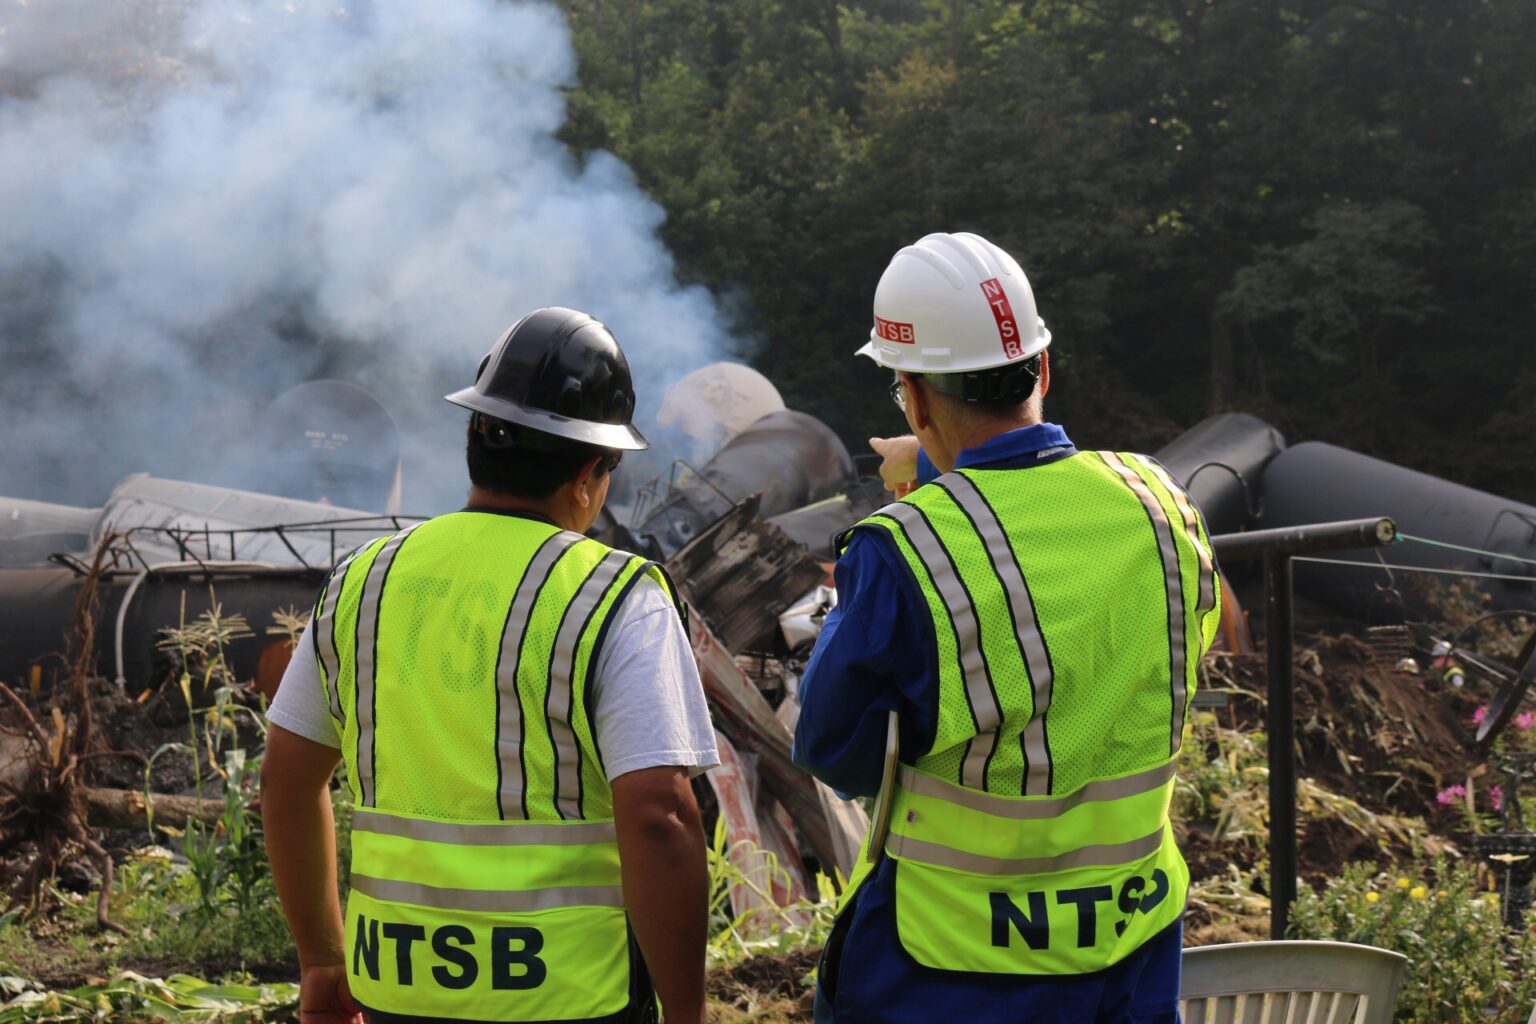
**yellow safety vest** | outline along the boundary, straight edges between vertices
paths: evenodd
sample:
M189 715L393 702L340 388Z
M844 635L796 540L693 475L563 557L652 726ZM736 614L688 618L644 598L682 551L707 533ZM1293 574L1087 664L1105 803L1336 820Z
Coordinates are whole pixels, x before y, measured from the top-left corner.
M1008 975L1078 974L1100 970L1121 960L1178 918L1185 904L1189 872L1173 840L1168 814L1188 700L1196 687L1196 665L1213 640L1219 621L1219 584L1203 523L1187 495L1155 461L1132 453L1086 452L1024 470L965 469L948 474L862 521L855 529L883 534L903 556L931 614L940 687L936 732L931 748L905 756L898 772L885 851L894 860L895 921L902 945L917 962L929 968Z
M609 789L592 723L591 680L609 624L633 585L648 575L677 597L660 567L537 519L467 510L439 517L369 543L331 572L313 618L316 653L333 715L339 723L354 808L346 929L351 992L369 1010L435 1020L560 1021L628 1020L635 1001L654 1000L639 957L632 957Z

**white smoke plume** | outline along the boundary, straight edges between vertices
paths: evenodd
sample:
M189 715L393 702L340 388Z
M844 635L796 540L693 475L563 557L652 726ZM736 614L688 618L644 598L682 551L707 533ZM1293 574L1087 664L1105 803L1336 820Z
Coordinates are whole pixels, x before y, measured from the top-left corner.
M590 311L615 329L635 368L643 407L655 408L665 381L726 351L725 329L707 291L677 286L672 260L656 237L663 215L617 158L598 153L579 166L556 138L576 64L563 18L550 4L488 0L199 0L0 0L0 494L84 504L99 504L115 479L135 470L238 486L259 411L286 387L322 375L352 381L378 394L405 431L406 510L438 512L462 500L462 416L439 396L471 379L479 359L508 324L531 308L559 303Z

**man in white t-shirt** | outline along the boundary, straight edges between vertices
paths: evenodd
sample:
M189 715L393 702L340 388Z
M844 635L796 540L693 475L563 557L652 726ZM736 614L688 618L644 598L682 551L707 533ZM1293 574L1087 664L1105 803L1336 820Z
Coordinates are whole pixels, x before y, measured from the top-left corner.
M689 779L718 763L713 732L677 596L660 567L581 536L595 520L622 452L647 446L630 422L634 401L627 364L611 332L586 314L554 307L533 312L509 329L482 363L474 385L447 398L471 411L466 454L472 486L468 507L366 544L332 570L270 711L262 803L271 865L302 963L301 1016L303 1021L550 1020L654 1021L658 996L668 1024L702 1023L707 881L704 840ZM329 782L342 759L353 798L352 885L345 917L337 899Z

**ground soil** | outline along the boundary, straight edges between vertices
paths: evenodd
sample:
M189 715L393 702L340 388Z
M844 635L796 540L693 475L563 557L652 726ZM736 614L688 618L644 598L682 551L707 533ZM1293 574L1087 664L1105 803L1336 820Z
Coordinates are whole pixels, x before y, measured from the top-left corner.
M1299 775L1356 801L1374 813L1423 818L1429 831L1471 849L1463 815L1438 803L1436 795L1448 787L1484 774L1486 757L1475 750L1472 714L1489 698L1473 683L1463 690L1447 685L1433 672L1414 674L1396 670L1396 657L1358 636L1299 636L1294 674ZM1401 859L1410 852L1404 843L1373 846L1341 822L1304 822L1299 844L1303 875L1330 875L1351 860L1389 861ZM1264 729L1266 673L1263 655L1225 655L1213 663L1210 684L1244 691L1230 695L1228 706L1215 711L1223 724L1248 733Z
M217 979L244 973L259 982L293 982L300 974L297 956L276 960L250 960L227 956L206 956L190 950L187 956L174 959L117 957L108 952L82 957L77 947L65 937L41 935L35 938L33 953L17 956L3 964L4 971L34 980L48 988L62 991L85 985L93 979L128 970L152 978L163 978L175 974L188 974L205 979Z
M749 1022L808 1022L812 1020L815 988L809 982L809 975L816 967L819 950L807 949L779 956L759 956L710 973L707 983L711 1007L710 1024L745 1024Z
M1436 794L1476 770L1483 760L1472 748L1471 716L1480 705L1479 694L1447 686L1434 673L1412 674L1395 670L1394 658L1358 636L1299 636L1294 674L1299 772L1333 791L1346 794L1375 812L1422 817L1437 809ZM1212 685L1229 685L1259 696L1267 692L1264 655L1226 655L1216 665ZM1264 729L1264 702L1239 694L1230 696L1228 707L1217 712L1224 724L1246 732Z
M1472 715L1488 696L1471 683L1465 691L1445 684L1436 673L1411 674L1396 669L1399 654L1358 635L1298 635L1294 673L1299 776L1352 799L1376 814L1424 819L1423 843L1450 842L1468 855L1473 846L1461 811L1440 805L1436 797L1444 788L1482 774L1484 759L1473 747ZM1364 836L1340 819L1302 815L1298 824L1298 860L1302 880L1316 885L1337 874L1350 862L1374 863L1383 868L1412 859L1415 851L1402 839ZM1264 654L1216 656L1208 664L1207 687L1229 689L1226 707L1212 709L1224 726L1250 734L1265 729L1267 675ZM1241 875L1256 894L1265 894L1266 853L1247 843L1213 841L1197 827L1190 827L1180 843L1194 881ZM1186 920L1186 943L1197 944L1267 937L1267 924L1192 905Z
M1298 636L1295 678L1300 773L1327 789L1350 796L1373 812L1426 819L1426 830L1451 839L1470 852L1461 815L1436 803L1436 793L1477 774L1483 759L1471 748L1471 716L1487 695L1451 689L1434 674L1412 675L1395 670L1396 660L1357 636ZM815 966L816 950L759 958L710 973L710 1024L773 1024L811 1020L812 990L806 979ZM242 970L263 981L296 979L297 962L238 963L199 959L133 962L104 957L81 963L78 943L38 936L34 958L6 968L60 989L80 985L110 964L155 977L183 971L211 978ZM151 756L161 745L187 741L186 709L174 684L139 700L103 679L93 689L93 710L106 747ZM1349 861L1365 860L1385 865L1411 856L1406 844L1368 840L1341 821L1303 818L1298 842L1303 877L1313 882L1335 874ZM1214 710L1223 724L1246 732L1263 729L1266 676L1263 655L1224 655L1212 662L1208 687L1232 689L1226 705ZM1229 876L1234 868L1262 894L1263 852L1245 843L1215 843L1197 828L1190 828L1182 845L1194 879ZM1263 923L1192 908L1185 932L1193 943L1262 937ZM143 761L131 756L100 759L92 778L95 785L137 788L143 784ZM190 762L184 753L161 756L150 776L155 791L183 793L192 787ZM114 833L107 842L121 851L148 837Z
M709 1024L797 1024L812 1021L814 990L808 977L816 965L819 950L801 950L782 955L760 956L708 973ZM34 954L3 964L3 971L30 978L53 990L70 990L125 969L149 977L165 977L181 972L204 978L220 978L240 971L258 982L289 982L297 980L300 971L296 958L271 962L190 956L174 960L121 958L104 955L85 959L65 937L38 935Z
M190 743L188 710L180 688L171 680L152 690L133 695L109 680L99 679L93 683L91 695L93 713L105 749L119 752L124 756L100 758L93 766L90 783L97 786L134 789L143 787L145 763L166 745ZM190 755L180 751L169 751L154 760L150 776L150 788L156 792L183 794L194 791L195 783ZM233 719L240 738L231 744L253 749L260 746L260 731L252 715L239 711ZM233 691L238 705L255 710L260 704L254 690L247 686L236 686ZM212 701L199 700L200 709Z

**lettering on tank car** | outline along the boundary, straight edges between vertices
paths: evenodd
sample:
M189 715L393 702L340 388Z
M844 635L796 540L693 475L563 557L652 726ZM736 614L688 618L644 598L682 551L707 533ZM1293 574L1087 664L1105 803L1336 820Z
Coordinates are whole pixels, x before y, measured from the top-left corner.
M389 981L402 987L431 984L446 990L466 990L485 977L493 990L527 990L539 987L547 980L548 966L540 956L545 940L541 930L527 926L495 926L477 931L459 923L436 927L429 936L425 926L377 920L359 914L355 928L351 973L359 978L365 973L373 982Z
M1126 877L1119 886L1101 885L1050 890L1031 890L1019 894L997 891L988 893L991 945L1001 948L1010 948L1015 932L1029 950L1048 950L1055 937L1048 911L1050 906L1071 906L1075 908L1075 922L1070 935L1061 936L1062 941L1072 941L1079 949L1095 947L1101 942L1100 911L1107 905L1121 915L1114 923L1114 936L1122 936L1136 913L1148 914L1168 897L1171 886L1168 876L1162 869L1153 869L1150 880L1137 874Z

